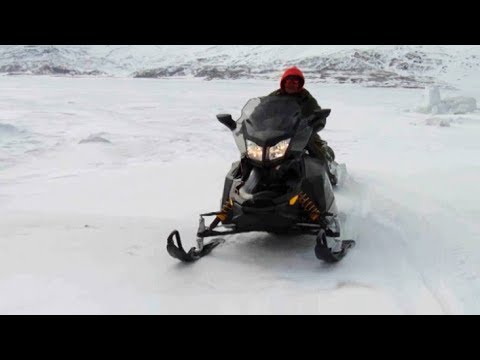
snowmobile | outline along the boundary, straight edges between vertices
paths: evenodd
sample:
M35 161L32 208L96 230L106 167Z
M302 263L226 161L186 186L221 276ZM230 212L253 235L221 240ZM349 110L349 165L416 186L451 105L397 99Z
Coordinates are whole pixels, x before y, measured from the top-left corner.
M167 238L167 250L171 256L185 262L193 262L208 254L216 247L225 241L223 236L246 232L266 232L278 234L307 234L314 235L316 240L315 253L317 258L328 263L339 262L356 243L352 240L339 240L341 233L338 211L329 174L332 165L308 154L308 142L313 133L318 131L321 123L329 116L331 109L318 110L308 116L302 113L301 108L294 99L268 96L250 99L242 109L240 118L234 122L230 114L218 114L217 119L232 131L237 146L241 155L240 160L233 163L225 179L220 211L200 215L200 222L197 234L197 248L193 247L187 253L183 248L179 232L175 229ZM215 217L210 225L206 226L205 221L206 217ZM205 244L204 238L221 236Z

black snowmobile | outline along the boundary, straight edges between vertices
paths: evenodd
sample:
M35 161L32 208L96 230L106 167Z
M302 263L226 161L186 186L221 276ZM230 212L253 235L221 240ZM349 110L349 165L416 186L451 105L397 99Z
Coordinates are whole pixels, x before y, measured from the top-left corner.
M356 244L353 240L338 240L341 234L337 208L331 182L329 176L329 164L308 154L308 142L313 133L317 131L320 123L330 115L330 109L319 110L308 116L304 116L298 103L294 99L275 97L263 97L250 99L242 110L241 117L235 122L229 114L217 115L218 120L232 131L242 159L234 163L226 176L220 211L200 215L200 223L197 235L197 248L193 247L188 253L183 249L179 233L176 229L167 239L167 250L171 256L185 262L192 262L211 252L214 248L226 240L218 238L204 245L204 238L256 231L286 234L310 234L316 237L315 253L318 259L328 262L336 262L342 259L350 248ZM205 217L216 217L209 226L205 226Z

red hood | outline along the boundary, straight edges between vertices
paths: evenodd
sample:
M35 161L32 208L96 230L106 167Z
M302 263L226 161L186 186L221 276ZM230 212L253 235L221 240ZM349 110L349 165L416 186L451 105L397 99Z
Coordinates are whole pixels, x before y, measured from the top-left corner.
M305 81L304 75L303 74L301 70L294 66L285 70L284 74L282 76L280 84L280 88L283 90L284 90L284 86L285 80L288 76L297 76L301 78L302 80L300 88L301 89L303 88Z

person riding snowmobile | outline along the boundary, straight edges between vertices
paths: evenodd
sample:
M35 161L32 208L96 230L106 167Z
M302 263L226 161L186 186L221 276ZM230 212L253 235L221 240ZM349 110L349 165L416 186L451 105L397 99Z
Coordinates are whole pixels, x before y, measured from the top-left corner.
M280 81L280 88L277 90L269 94L268 96L288 97L294 98L302 108L302 112L304 116L309 116L316 110L321 110L320 106L314 97L304 88L305 78L301 70L294 66L285 70ZM332 163L335 159L335 154L327 142L321 139L318 133L314 133L309 142L307 149L310 155L319 159L325 163ZM337 177L329 171L329 175L332 185L337 185ZM319 130L320 132L326 125L326 118Z

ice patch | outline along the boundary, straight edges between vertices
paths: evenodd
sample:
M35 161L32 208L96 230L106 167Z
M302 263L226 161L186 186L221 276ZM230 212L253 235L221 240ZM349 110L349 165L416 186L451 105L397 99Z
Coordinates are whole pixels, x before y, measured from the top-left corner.
M433 86L426 89L426 99L424 103L421 107L417 108L417 111L422 113L439 114L464 114L468 113L473 112L477 109L476 99L471 97L466 97L462 96L446 98L442 100L440 95L440 91L437 86Z
M473 117L451 116L439 115L437 116L431 117L424 120L425 125L430 126L449 127L453 125L465 125L463 126L480 125L480 118ZM417 126L418 124L413 123Z
M446 98L443 102L450 111L450 113L459 114L465 114L470 112L474 112L477 108L476 99L469 97L454 97L450 98Z
M453 119L449 118L444 118L432 117L434 118L429 118L425 120L425 124L429 126L449 127L453 121Z
M10 124L6 124L0 123L0 137L4 136L4 135L8 136L17 134L21 133L21 130Z

